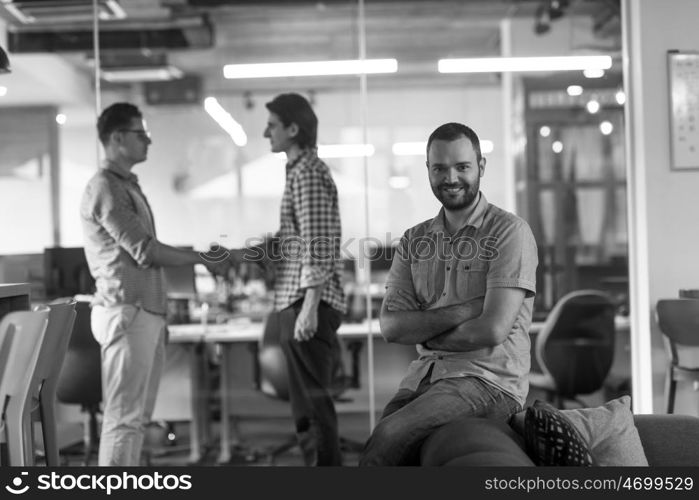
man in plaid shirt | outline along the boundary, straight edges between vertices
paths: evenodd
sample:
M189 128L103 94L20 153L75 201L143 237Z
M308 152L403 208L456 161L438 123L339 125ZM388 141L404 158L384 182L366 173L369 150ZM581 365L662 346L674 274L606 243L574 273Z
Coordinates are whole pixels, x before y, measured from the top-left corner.
M340 349L337 333L346 305L341 280L340 242L341 230L337 190L328 166L317 157L316 144L318 120L308 101L297 93L280 94L266 105L270 116L263 136L269 139L272 152L285 152L287 157L285 188L281 205L280 228L275 238L266 245L265 266L271 264L275 273L274 296L275 324L279 325L279 338L288 366L289 395L298 438L306 465L341 465L337 418L330 389L333 374L340 360ZM251 260L253 254L259 257L258 249L245 249L242 259Z

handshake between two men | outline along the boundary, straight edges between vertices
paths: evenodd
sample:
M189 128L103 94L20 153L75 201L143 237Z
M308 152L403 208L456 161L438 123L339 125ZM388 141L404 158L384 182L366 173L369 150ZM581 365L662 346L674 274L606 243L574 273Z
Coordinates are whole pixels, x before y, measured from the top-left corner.
M274 282L274 263L259 247L251 248L229 249L216 245L212 245L208 252L200 254L202 262L210 273L215 276L220 276L226 280L230 279L231 269L236 275L249 274L242 269L246 266L255 265L261 269L264 275L265 282L269 285Z

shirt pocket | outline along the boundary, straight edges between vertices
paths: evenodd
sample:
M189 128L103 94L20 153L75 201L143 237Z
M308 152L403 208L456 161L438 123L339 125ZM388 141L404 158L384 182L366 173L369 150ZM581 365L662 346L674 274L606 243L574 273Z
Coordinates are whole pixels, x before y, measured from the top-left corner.
M488 265L482 261L476 259L459 263L456 272L456 295L459 301L466 301L485 296L487 279Z
M432 266L430 261L419 261L411 264L411 272L417 300L423 305L428 306L436 301L435 292L435 277L432 271Z

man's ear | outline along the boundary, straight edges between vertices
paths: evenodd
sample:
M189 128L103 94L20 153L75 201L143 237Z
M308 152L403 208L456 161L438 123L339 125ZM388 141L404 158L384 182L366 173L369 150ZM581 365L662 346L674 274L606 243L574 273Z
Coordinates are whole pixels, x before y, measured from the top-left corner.
M294 122L293 122L289 125L288 129L291 136L292 137L296 137L298 134L300 130L299 126Z
M484 174L485 169L486 165L486 159L485 157L481 157L481 159L479 162L479 175L481 178Z
M107 145L111 144L116 145L120 145L123 140L123 135L119 130L115 130L110 133L109 138L107 142Z

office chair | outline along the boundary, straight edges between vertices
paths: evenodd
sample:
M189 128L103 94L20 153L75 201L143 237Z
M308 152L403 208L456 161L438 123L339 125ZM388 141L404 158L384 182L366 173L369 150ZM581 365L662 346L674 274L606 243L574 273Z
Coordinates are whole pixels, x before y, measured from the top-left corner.
M0 329L3 363L0 369L0 405L2 405L2 417L0 423L0 442L6 443L8 455L3 454L1 462L13 466L34 466L34 441L30 410L33 391L33 381L41 348L46 331L50 309L43 307L33 311L18 311L7 314L0 323Z
M699 384L699 366L686 366L680 361L679 348L688 346L695 347L699 346L699 299L662 299L657 302L656 309L656 319L663 336L664 342L670 358L666 373L665 391L666 407L666 413L674 413L677 381L689 381Z
M536 338L535 354L542 373L530 373L529 380L530 386L545 391L548 400L563 409L565 399L586 406L577 396L593 393L601 388L610 370L614 356L615 338L615 306L607 294L594 290L579 290L567 294L558 301L547 318L541 331Z
M262 393L273 398L289 402L289 393L287 367L286 359L279 343L279 313L273 312L268 315L262 339L257 358L258 363L259 387ZM355 387L356 377L345 375L344 366L340 359L337 363L331 390L332 397L336 401L347 402L352 400L344 396L345 391L351 387ZM298 445L296 434L292 432L286 441L265 453L269 464L274 464L275 458ZM363 448L363 444L354 442L340 436L340 448L344 451L358 452Z
M59 466L59 455L57 441L57 430L55 406L57 381L63 363L74 324L76 314L75 307L77 302L73 299L58 299L48 304L49 310L47 329L40 349L37 367L32 380L32 408L25 408L23 418L33 418L41 423L45 459L48 466Z
M83 457L83 465L88 465L91 456L97 449L99 438L97 416L102 398L101 363L101 351L99 343L93 337L90 324L91 309L88 302L78 301L76 305L76 314L75 323L66 354L57 382L56 394L59 401L66 404L79 404L86 417L82 447ZM70 450L66 448L61 450L62 455L68 454Z

